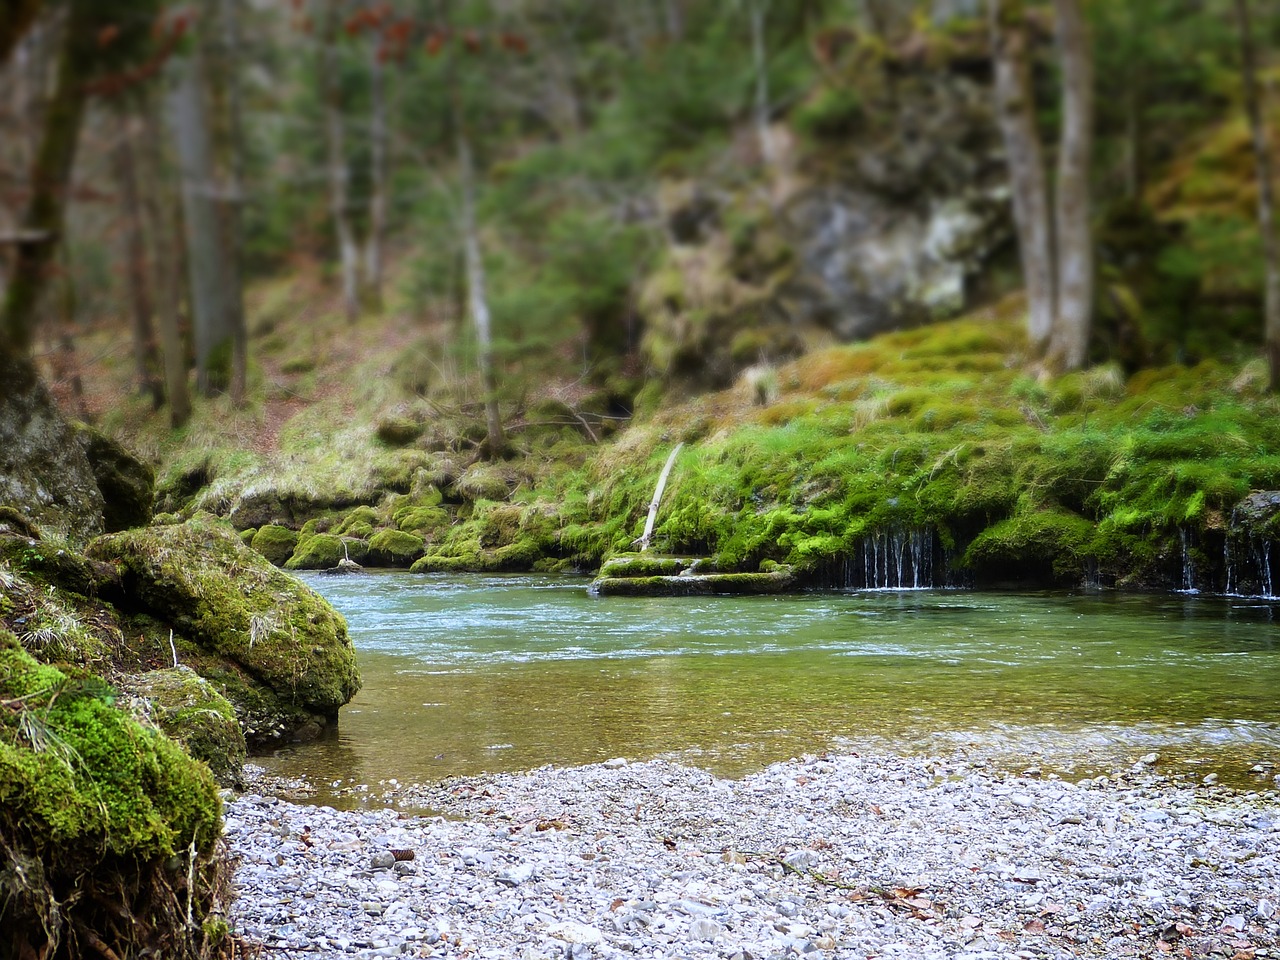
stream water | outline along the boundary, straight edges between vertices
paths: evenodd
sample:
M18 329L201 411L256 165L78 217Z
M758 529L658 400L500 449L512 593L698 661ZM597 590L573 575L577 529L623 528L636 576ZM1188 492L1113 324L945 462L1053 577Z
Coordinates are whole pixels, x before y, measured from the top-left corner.
M357 650L365 688L342 713L338 733L317 743L291 747L261 761L272 775L309 779L326 803L372 785L436 780L453 775L672 754L730 776L800 753L836 748L947 752L971 747L1067 770L1157 752L1167 761L1264 787L1280 769L1280 602L1234 598L938 591L870 591L815 593L780 597L671 599L590 598L581 579L526 576L440 576L383 573L354 577L303 577L346 615ZM1258 762L1278 764L1262 778L1247 769Z

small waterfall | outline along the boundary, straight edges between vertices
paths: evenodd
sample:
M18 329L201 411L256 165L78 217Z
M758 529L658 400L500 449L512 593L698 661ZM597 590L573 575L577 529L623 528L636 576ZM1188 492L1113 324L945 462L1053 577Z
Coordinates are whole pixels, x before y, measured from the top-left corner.
M1192 546L1192 533L1185 528L1179 528L1179 534L1181 547L1182 579L1180 592L1188 594L1196 594L1200 592L1196 584L1196 574L1191 552Z
M1226 574L1225 594L1235 596L1251 596L1277 600L1272 572L1273 542L1260 537L1228 537L1224 547L1224 563Z
M851 589L886 589L891 590L932 588L939 585L935 572L936 567L946 568L945 556L939 564L937 537L932 529L917 529L891 528L873 533L861 541L852 560L844 565L843 587Z

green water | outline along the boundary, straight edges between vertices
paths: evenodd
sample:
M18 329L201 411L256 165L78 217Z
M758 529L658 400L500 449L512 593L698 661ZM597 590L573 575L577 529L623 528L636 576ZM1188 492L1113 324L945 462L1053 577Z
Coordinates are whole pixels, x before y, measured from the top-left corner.
M1148 752L1242 776L1252 762L1280 760L1280 603L1239 599L934 591L821 593L782 597L673 599L589 598L582 579L523 576L427 576L389 573L347 578L305 578L346 615L357 650L365 689L342 712L338 734L318 743L289 748L264 761L270 772L326 785L428 781L454 775L672 754L729 775L824 748L949 752L974 747L1053 764L1075 758L1136 756Z

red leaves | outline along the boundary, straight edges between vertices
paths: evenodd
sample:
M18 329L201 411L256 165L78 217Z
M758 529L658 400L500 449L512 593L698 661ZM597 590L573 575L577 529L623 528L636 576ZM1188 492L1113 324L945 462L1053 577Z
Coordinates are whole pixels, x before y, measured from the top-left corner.
M110 24L103 27L98 31L97 38L97 44L100 49L104 49L109 46L119 37L120 29L118 25L114 24Z

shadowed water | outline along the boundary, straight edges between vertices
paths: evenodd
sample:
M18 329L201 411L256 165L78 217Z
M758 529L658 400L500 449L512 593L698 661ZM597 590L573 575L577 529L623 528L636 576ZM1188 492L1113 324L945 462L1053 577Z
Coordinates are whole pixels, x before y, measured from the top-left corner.
M740 773L778 759L831 747L949 751L974 743L1028 757L1059 752L1139 754L1152 750L1239 773L1261 759L1280 760L1280 654L1273 603L1237 599L932 591L820 593L781 597L589 598L581 579L526 576L429 576L388 573L346 578L304 577L346 615L358 653L365 688L342 713L338 736L280 752L265 762L270 773L326 782L432 781L446 776L677 753L724 774Z

